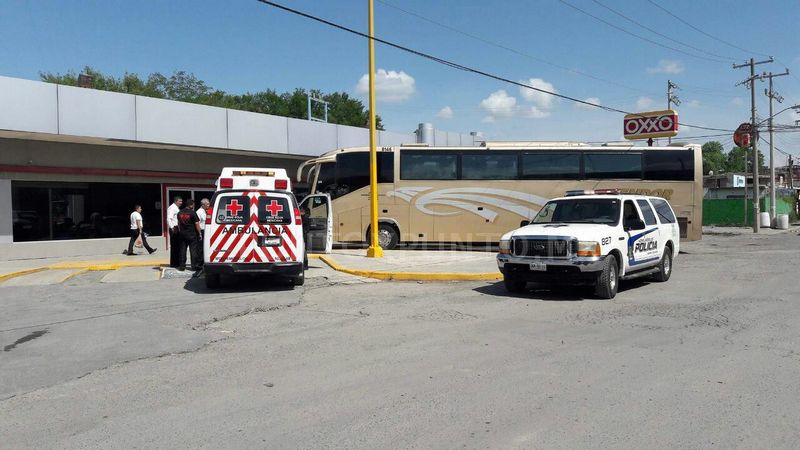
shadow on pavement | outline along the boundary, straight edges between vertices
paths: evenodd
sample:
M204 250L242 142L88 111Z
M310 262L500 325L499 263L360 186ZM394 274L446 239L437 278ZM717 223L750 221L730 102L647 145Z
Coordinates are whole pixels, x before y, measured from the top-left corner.
M528 300L555 301L573 301L594 300L604 301L594 294L594 288L591 286L549 285L534 283L528 283L525 293L511 293L506 290L502 281L474 288L473 290L482 294L500 297L513 298L518 298ZM619 286L618 294L649 284L647 281L631 280L621 282Z
M206 287L204 276L189 278L185 283L184 289L197 294L213 294L236 293L261 292L270 292L291 291L295 289L293 284L281 277L274 276L223 276L221 288L214 289L210 289Z

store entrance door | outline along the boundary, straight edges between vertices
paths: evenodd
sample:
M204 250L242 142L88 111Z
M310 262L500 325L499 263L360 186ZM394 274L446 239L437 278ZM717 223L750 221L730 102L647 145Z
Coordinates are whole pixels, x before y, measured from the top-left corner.
M211 199L214 193L214 186L199 186L177 185L164 185L162 203L162 212L164 227L164 235L168 249L170 245L169 235L166 218L166 213L167 209L172 203L175 196L180 196L183 200L192 199L195 201L195 208L199 208L200 202L203 198Z

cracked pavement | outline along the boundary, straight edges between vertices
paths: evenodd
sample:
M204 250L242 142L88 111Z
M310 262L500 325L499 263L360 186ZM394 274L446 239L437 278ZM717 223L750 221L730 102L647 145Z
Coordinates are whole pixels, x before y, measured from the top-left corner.
M800 388L796 381L800 368L800 300L796 284L800 237L791 233L769 236L706 236L702 242L685 244L669 283L627 282L613 301L594 300L589 289L532 290L524 295L507 296L500 283L367 283L315 267L302 290L251 282L214 294L180 280L112 286L93 284L79 278L53 292L45 287L0 288L0 350L0 375L0 434L9 448L153 447L158 448L453 448L565 448L588 447L645 448L797 448Z

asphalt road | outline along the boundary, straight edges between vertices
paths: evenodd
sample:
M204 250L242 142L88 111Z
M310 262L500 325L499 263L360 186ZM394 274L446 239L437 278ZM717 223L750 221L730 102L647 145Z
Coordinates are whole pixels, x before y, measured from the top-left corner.
M360 283L319 271L302 290L251 284L212 294L185 279L107 286L82 275L58 287L0 287L0 447L17 448L154 447L165 448L586 448L800 448L800 325L800 295L797 288L800 239L796 233L770 236L707 236L702 242L687 244L668 283L628 282L613 301L595 300L588 290L535 290L519 296L508 296L499 283Z

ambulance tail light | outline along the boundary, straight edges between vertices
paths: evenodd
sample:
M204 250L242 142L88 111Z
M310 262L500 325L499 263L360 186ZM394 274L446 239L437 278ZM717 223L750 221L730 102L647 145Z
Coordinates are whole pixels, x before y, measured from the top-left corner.
M213 210L213 208L209 208L205 219L205 224L208 225L212 224Z
M220 190L221 189L232 189L233 187L233 179L231 178L220 178L219 183Z
M295 207L294 210L295 219L294 224L297 225L302 225L302 218L300 209L297 207Z
M275 182L275 190L287 190L288 188L288 180L284 179L276 179Z

